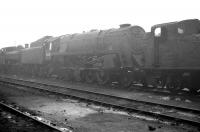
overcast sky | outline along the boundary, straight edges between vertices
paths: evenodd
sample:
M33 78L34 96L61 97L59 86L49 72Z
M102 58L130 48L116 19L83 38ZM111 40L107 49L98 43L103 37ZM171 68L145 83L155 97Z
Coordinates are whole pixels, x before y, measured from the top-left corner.
M131 0L0 0L0 48L7 46L29 43L46 35L56 36L73 33L79 33L83 31L88 31L92 29L101 29L118 28L119 24L125 23L129 23L133 25L139 25L143 27L146 31L150 31L150 27L156 24L187 19L195 18L200 19L200 4L199 0L186 0L188 1L180 0L137 0L139 1Z

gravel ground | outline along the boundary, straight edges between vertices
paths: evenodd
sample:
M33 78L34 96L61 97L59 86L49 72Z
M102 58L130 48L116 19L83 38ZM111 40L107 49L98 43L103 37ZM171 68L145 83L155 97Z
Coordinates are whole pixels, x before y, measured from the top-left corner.
M109 110L109 109L91 104L83 103L78 101L56 96L55 95L47 94L30 90L26 91L22 87L18 87L18 89L13 88L8 86L0 86L0 97L5 98L8 102L13 103L22 107L28 111L36 115L51 121L56 125L65 127L70 128L75 132L147 132L151 131L158 132L198 132L199 130L195 128L186 126L178 125L172 125L160 123L150 118L146 118L139 119L127 114L128 113L113 110Z

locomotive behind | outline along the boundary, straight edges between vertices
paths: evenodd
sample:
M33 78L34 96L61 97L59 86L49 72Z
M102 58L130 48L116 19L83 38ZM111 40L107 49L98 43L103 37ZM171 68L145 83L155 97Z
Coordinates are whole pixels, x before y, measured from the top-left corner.
M46 36L30 44L30 48L14 47L2 48L0 58L1 72L16 74L23 73L28 75L46 77L54 77L70 81L80 81L90 83L107 84L116 83L123 87L128 87L134 84L143 84L143 86L150 86L164 88L182 89L186 87L192 90L198 90L200 83L197 81L200 76L200 21L196 19L190 19L181 21L156 25L151 27L151 32L145 32L143 28L139 26L132 26L129 24L122 24L119 29L99 30L94 30L77 34L73 34L56 37Z
M160 85L160 87L174 88L178 88L180 89L185 88L189 88L192 90L198 90L200 87L199 79L200 75L200 21L197 19L192 19L176 22L168 23L156 25L151 28L151 33L147 34L147 43L145 53L145 66L144 68L146 76L147 84L151 83L156 86Z

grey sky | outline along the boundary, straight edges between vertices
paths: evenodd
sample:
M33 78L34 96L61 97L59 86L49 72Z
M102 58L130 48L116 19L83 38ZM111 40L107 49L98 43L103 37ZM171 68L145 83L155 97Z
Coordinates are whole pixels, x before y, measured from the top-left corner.
M137 1L131 0L70 0L6 0L0 0L0 37L1 35L0 44L0 48L7 46L14 45L29 43L43 36L48 35L57 36L67 34L80 32L84 31L88 31L92 29L101 29L118 28L119 24L125 23L129 23L133 25L138 25L143 27L147 31L149 31L151 26L155 24L180 20L194 18L200 19L200 9L199 5L198 0L192 0L188 1L180 0L168 0L164 1L160 0L139 0Z

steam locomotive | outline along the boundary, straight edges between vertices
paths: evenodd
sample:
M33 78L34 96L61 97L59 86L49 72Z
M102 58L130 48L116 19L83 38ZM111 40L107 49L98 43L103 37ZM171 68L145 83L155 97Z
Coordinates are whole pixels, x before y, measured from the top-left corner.
M125 88L137 83L147 86L165 88L181 89L186 87L194 91L198 90L200 86L199 80L200 76L200 21L197 19L190 19L181 21L161 24L152 26L151 31L147 33L141 26L132 26L129 24L121 24L119 29L99 30L91 30L90 32L86 32L74 34L69 34L56 37L46 36L30 44L30 48L27 44L24 49L22 46L1 48L0 55L0 70L2 73L17 74L24 74L43 77L54 77L70 81L80 81L90 83L95 83L102 85L116 83Z

